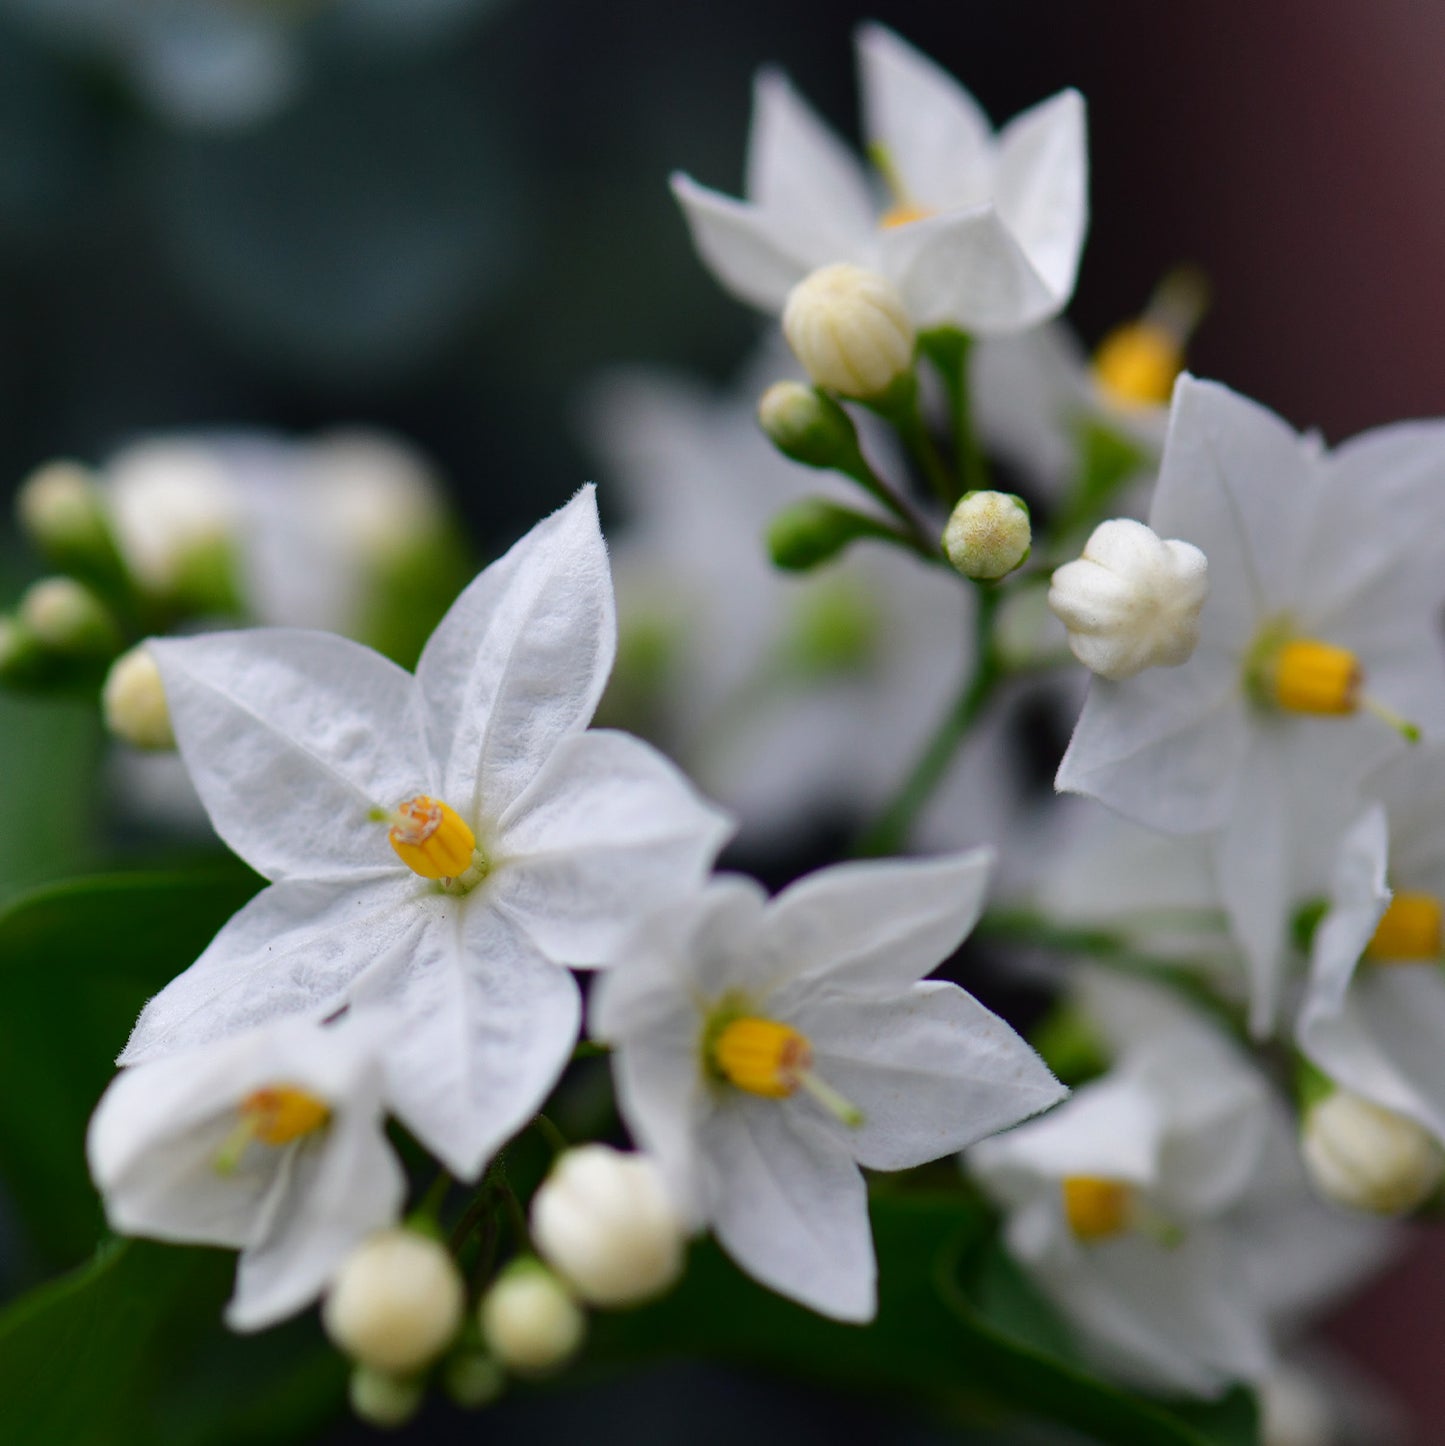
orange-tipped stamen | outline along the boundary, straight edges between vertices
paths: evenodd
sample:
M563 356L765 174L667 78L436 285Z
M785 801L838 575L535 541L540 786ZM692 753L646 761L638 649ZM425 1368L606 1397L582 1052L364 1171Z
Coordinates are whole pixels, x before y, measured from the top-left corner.
M242 1101L238 1108L239 1121L223 1143L214 1160L214 1168L223 1175L233 1173L247 1149L253 1142L273 1147L282 1147L324 1128L331 1118L330 1106L305 1090L291 1085L277 1085L255 1090Z
M841 1122L855 1128L863 1122L863 1112L812 1071L813 1056L810 1041L796 1029L774 1020L752 1016L731 1019L711 1042L709 1053L712 1066L726 1081L743 1090L766 1098L788 1098L801 1089Z

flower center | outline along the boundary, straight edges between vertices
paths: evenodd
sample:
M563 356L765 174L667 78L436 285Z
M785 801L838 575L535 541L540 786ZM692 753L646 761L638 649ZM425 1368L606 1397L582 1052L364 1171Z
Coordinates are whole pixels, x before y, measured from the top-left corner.
M1107 1178L1087 1176L1070 1176L1063 1179L1061 1186L1066 1219L1074 1237L1087 1243L1118 1236L1132 1227L1134 1214L1133 1189L1125 1182Z
M1175 380L1184 365L1182 349L1176 337L1159 325L1145 318L1116 328L1106 336L1094 355L1092 369L1096 383L1113 400L1133 406L1161 406L1168 403Z
M218 1173L226 1175L234 1172L249 1145L254 1142L273 1147L282 1147L324 1128L330 1120L330 1107L317 1097L296 1086L274 1085L255 1090L243 1099L237 1109L239 1120L215 1157L214 1166Z
M1396 891L1365 950L1366 957L1377 963L1407 963L1437 960L1442 953L1442 903L1436 896L1421 892Z
M879 228L885 230L897 228L936 215L936 211L932 208L915 203L903 202L892 206L883 212L878 221Z
M417 795L402 802L386 819L392 824L387 837L398 857L413 871L426 879L448 881L461 878L474 867L476 843L473 831L454 809L444 802L425 795Z
M880 142L874 142L868 149L869 157L882 178L893 199L893 204L883 211L878 220L878 229L893 229L937 214L936 209L916 202L909 193L887 147Z
M774 1099L788 1098L801 1088L839 1120L853 1127L862 1123L863 1113L813 1072L813 1049L807 1037L791 1026L767 1018L746 1015L729 1017L717 1028L709 1031L705 1044L706 1059L713 1072L727 1082L751 1094Z

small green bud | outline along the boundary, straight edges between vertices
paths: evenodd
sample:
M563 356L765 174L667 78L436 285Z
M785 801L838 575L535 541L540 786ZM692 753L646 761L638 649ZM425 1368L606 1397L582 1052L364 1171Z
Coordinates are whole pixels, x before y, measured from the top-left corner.
M66 655L99 656L113 655L121 647L122 639L119 627L107 607L89 588L70 577L52 577L33 584L22 597L19 610L20 621L46 649Z
M849 471L858 464L860 457L856 428L846 411L833 399L816 388L794 380L777 382L763 394L758 407L758 418L761 428L779 451L792 460L816 468Z
M43 465L28 477L17 492L16 509L21 527L44 555L59 571L111 582L124 575L99 487L91 470L79 462L60 460Z
M1030 554L1032 538L1029 511L1023 500L1015 495L992 491L970 491L955 506L943 533L942 544L951 564L964 576L981 581L998 580L1021 566Z
M496 1360L481 1350L470 1350L457 1353L446 1363L442 1379L447 1393L456 1404L465 1409L476 1409L489 1404L502 1394L506 1381L505 1372Z
M349 1384L349 1399L352 1409L358 1418L379 1429L395 1429L407 1423L418 1412L424 1397L424 1386L419 1381L402 1379L360 1365L352 1373Z
M809 497L787 507L777 514L769 525L766 540L773 564L784 571L805 572L830 561L858 538L887 534L888 528L875 520L819 497Z
M875 658L879 641L879 623L876 599L853 578L838 575L816 582L802 593L789 633L788 661L810 677L819 678L864 671Z

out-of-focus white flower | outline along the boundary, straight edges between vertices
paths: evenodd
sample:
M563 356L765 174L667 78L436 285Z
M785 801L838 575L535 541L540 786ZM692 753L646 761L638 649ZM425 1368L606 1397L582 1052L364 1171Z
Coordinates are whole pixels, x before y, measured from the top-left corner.
M619 1105L631 1129L660 1164L676 1197L698 1224L711 1224L723 1246L755 1279L823 1313L843 1320L868 1320L875 1311L875 1264L860 1166L898 1170L938 1157L1052 1105L1066 1092L1017 1034L954 984L921 980L971 929L982 904L990 857L978 852L937 860L842 865L808 876L771 902L752 880L717 880L698 900L655 917L632 938L627 968L608 975L593 998L591 1032L616 1046L613 1062Z
M577 1035L579 991L567 968L608 964L636 917L697 887L730 827L658 753L625 734L585 730L607 678L615 645L612 587L591 487L533 530L469 586L433 634L414 677L365 648L328 634L273 628L152 641L181 753L220 837L273 884L233 918L195 964L146 1005L122 1059L129 1064L227 1037L259 1021L292 1014L323 1019L346 1005L380 1001L400 1023L385 1056L395 1113L458 1175L469 1177L534 1110L559 1075Z
M813 383L852 399L871 400L880 397L912 368L915 334L900 294L886 278L848 263L834 263L812 272L789 291L782 314L782 330L794 354Z
M444 1351L460 1329L465 1306L465 1288L453 1257L441 1242L414 1230L397 1227L377 1232L359 1243L341 1263L326 1295L321 1320L333 1343L360 1365L388 1375L407 1376L423 1368Z
M1199 615L1208 594L1208 563L1204 553L1190 543L1162 539L1142 523L1117 517L1096 527L1078 558L1053 572L1048 595L1049 606L1065 625L1071 650L1090 671L1112 681L1122 681L1152 667L1177 667L1188 661L1199 640Z
M107 729L115 736L139 748L161 750L174 749L175 741L161 675L153 657L142 643L117 659L109 671L102 692L102 712Z
M1326 911L1313 937L1311 974L1296 1028L1300 1048L1322 1072L1349 1092L1416 1123L1445 1146L1445 1065L1439 1044L1445 1030L1442 918L1445 907L1445 747L1427 744L1388 763L1364 785L1371 802L1340 843Z
M974 491L966 494L953 509L942 537L944 550L953 566L964 575L977 580L998 580L1019 567L1030 555L1032 537L1029 510L1022 500L1014 495L990 491Z
M544 1375L565 1365L581 1346L586 1330L586 1317L557 1278L537 1260L527 1259L515 1262L502 1273L482 1300L479 1315L483 1339L494 1356L507 1368L523 1375Z
M1005 1242L1078 1332L1079 1345L1103 1368L1144 1387L1214 1396L1235 1381L1263 1381L1275 1367L1274 1331L1378 1263L1385 1239L1371 1222L1349 1220L1319 1204L1303 1178L1288 1114L1263 1080L1223 1037L1155 987L1094 978L1089 1003L1119 1057L1111 1073L1081 1089L1058 1110L968 1151L968 1168L1008 1214Z
M112 1227L124 1234L233 1247L242 1253L226 1321L237 1330L257 1330L298 1311L318 1296L338 1266L362 1237L394 1220L405 1195L405 1177L384 1136L380 1054L385 1035L375 1021L359 1018L325 1028L303 1020L279 1020L264 1028L122 1071L105 1094L91 1122L87 1146L90 1166Z
M1223 904L1251 969L1251 1025L1260 1033L1274 1026L1283 987L1288 923L1294 907L1324 886L1334 848L1354 812L1352 789L1387 753L1403 746L1398 731L1365 712L1402 714L1429 731L1445 724L1445 680L1440 676L1435 621L1445 584L1431 540L1445 524L1445 425L1425 423L1381 427L1326 454L1316 437L1299 438L1273 414L1222 387L1183 377L1176 389L1162 471L1149 522L1155 534L1191 541L1210 558L1210 593L1200 615L1200 641L1186 664L1115 682L1097 676L1057 778L1058 788L1094 796L1134 821L1168 833L1211 833L1214 865Z
M659 1294L674 1284L683 1269L685 1245L683 1227L657 1166L647 1155L621 1152L601 1143L566 1151L533 1197L530 1215L532 1238L539 1253L581 1299L592 1305L607 1307L634 1305Z
M1445 1152L1418 1123L1345 1090L1335 1090L1308 1108L1303 1121L1301 1151L1314 1185L1328 1198L1346 1207L1381 1215L1403 1215L1421 1204L1438 1186L1445 1171Z
M1067 90L1015 118L996 137L972 97L940 68L882 26L866 25L856 35L869 148L892 194L892 205L877 206L868 178L846 149L775 71L758 76L749 146L746 202L735 201L678 174L672 181L699 252L721 283L742 300L777 315L796 282L819 268L844 261L880 274L895 283L917 328L951 325L975 334L1010 333L1059 313L1072 294L1087 218L1084 107L1078 92Z

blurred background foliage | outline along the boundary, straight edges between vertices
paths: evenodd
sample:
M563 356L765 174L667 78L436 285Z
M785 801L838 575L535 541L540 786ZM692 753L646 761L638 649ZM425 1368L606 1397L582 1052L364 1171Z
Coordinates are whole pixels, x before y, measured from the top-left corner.
M1134 0L888 0L872 6L816 0L733 0L728 5L578 0L0 0L0 497L55 455L98 461L137 434L240 423L300 433L353 421L395 429L436 458L485 557L596 472L576 427L580 392L599 369L630 360L671 365L726 380L761 325L720 293L694 257L665 179L677 167L727 191L740 188L753 71L774 60L844 133L857 134L850 29L861 18L881 18L955 73L998 120L1071 83L1089 97L1094 218L1073 318L1087 341L1139 309L1159 275L1184 258L1205 268L1217 299L1192 363L1333 437L1400 416L1445 412L1438 332L1445 305L1445 99L1438 82L1445 13L1431 4L1209 0L1186 8ZM125 894L124 919L94 890L54 893L0 916L0 1068L25 1070L34 1098L0 1090L0 1169L40 1192L0 1197L0 1293L84 1259L97 1217L79 1176L79 1127L108 1073L119 1018L186 961L250 885L236 872L193 881L178 905L166 881ZM671 1365L650 1378L500 1407L488 1420L425 1417L414 1439L532 1438L737 1440L936 1439L929 1429L739 1375ZM93 708L86 704L0 700L0 813L0 908L33 883L74 875L98 862ZM138 1425L136 1441L283 1440L278 1421L305 1435L335 1401L340 1377L309 1324L253 1344L245 1357L267 1388L193 1350L163 1425ZM167 1318L150 1299L120 1331L134 1343L172 1339L188 1318L214 1321L221 1285L192 1252L164 1266L197 1315ZM61 926L88 961L97 1017L80 1018L52 967ZM107 1345L60 1313L41 1340L85 1368ZM9 537L0 549L0 602L8 603L34 570ZM34 1441L88 1441L82 1417L33 1425ZM85 1054L85 1065L46 1092L47 1060ZM968 1440L1073 1440L1041 1430ZM657 1353L618 1332L617 1357ZM134 1259L120 1255L100 1267L122 1282ZM1391 1357L1398 1380L1411 1371L1408 1342ZM25 1252L5 1219L28 1216Z

